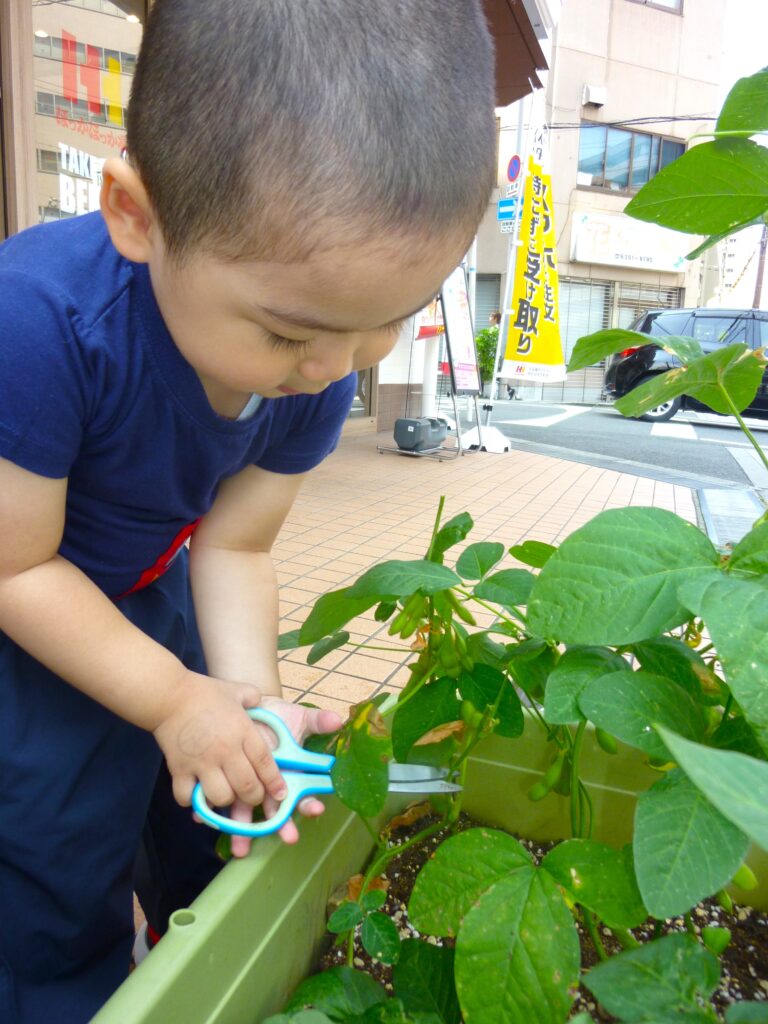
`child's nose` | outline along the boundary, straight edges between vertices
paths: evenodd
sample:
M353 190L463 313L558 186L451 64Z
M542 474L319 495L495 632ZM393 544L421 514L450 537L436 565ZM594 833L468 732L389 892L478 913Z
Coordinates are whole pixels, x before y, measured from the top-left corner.
M353 365L354 346L349 340L334 338L317 347L303 359L298 370L307 381L322 382L340 380L349 374Z

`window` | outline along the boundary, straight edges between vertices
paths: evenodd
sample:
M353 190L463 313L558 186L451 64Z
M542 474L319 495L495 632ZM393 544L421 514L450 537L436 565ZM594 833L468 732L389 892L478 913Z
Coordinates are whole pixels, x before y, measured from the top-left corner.
M632 2L677 13L682 13L683 0L630 0Z
M698 315L694 318L693 337L705 345L712 344L730 345L739 342L746 343L746 328L747 320L746 316L735 317L731 316L726 317L718 316Z
M38 171L48 173L58 173L59 169L59 155L56 151L47 149L37 149L36 154Z
M53 116L55 112L54 103L54 95L44 92L36 92L36 102L35 107L36 113Z
M675 140L615 127L583 121L580 133L578 175L577 184L584 186L626 193L636 191L660 170L685 152L685 144Z

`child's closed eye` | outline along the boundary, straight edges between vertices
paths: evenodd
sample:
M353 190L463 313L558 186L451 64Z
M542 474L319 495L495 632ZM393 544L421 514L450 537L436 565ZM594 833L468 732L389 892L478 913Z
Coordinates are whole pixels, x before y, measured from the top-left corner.
M272 346L277 349L284 349L289 348L293 351L300 354L304 352L311 345L311 340L303 340L289 339L272 332L267 332L267 339Z

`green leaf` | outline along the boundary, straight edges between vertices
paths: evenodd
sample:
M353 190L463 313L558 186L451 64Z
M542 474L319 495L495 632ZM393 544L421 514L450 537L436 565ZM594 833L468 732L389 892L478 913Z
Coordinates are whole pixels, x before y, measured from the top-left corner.
M468 635L467 640L468 656L476 663L482 663L503 670L506 666L509 657L505 646L496 642L485 632L476 632Z
M757 735L743 717L730 717L722 720L720 724L710 738L711 745L720 749L740 752L759 759L766 760L768 752L763 748Z
M397 927L392 919L387 915L377 911L368 914L363 921L361 939L363 946L370 956L387 964L395 964L400 956L400 939Z
M342 646L348 642L350 638L350 634L345 631L340 631L329 637L325 637L314 644L308 653L307 658L307 664L313 665L322 659L325 655Z
M768 656L768 591L756 581L735 579L720 576L698 595L699 612L705 623L715 647L727 682L748 721L757 726L768 726L768 688L765 684L765 667Z
M733 411L719 388L724 387L738 409L743 410L754 401L766 365L764 356L760 350L751 350L741 343L736 343L702 356L686 366L676 368L654 377L640 385L615 403L616 409L625 416L638 416L664 402L683 394L690 395L720 414L729 414Z
M461 579L453 571L442 565L426 560L391 560L377 565L368 570L347 590L348 598L382 600L409 596L418 591L428 596L461 583Z
M696 527L664 509L631 507L604 511L568 537L543 568L532 589L527 612L529 630L535 635L566 643L596 645L630 643L654 637L689 619L688 609L677 598L677 589L684 581L715 572L719 557L710 540Z
M706 724L701 707L678 685L670 681L643 671L623 670L593 679L583 690L579 699L579 706L583 714L598 726L625 742L642 750L653 757L667 759L667 750L653 729L654 722L672 727L685 736L692 739L704 738Z
M371 817L377 814L383 806L388 792L388 773L387 764L391 757L391 742L378 709L372 702L357 705L354 718L344 726L337 742L336 757L331 773L335 791L344 804L363 817Z
M289 1016L285 1014L279 1014L271 1016L264 1021L263 1024L332 1024L332 1019L325 1014L317 1010L303 1010Z
M677 762L689 777L723 815L764 849L768 850L768 763L737 752L718 750L691 742L659 724L657 730Z
M465 539L473 527L474 523L471 517L466 511L450 519L436 534L427 556L430 561L442 562L442 555L451 547Z
M693 338L684 336L667 336L661 335L652 339L660 348L678 358L682 365L688 365L705 354L698 341Z
M310 977L300 984L284 1010L289 1014L311 1008L327 1013L333 1020L342 1021L355 1014L363 1014L365 1010L386 998L386 993L383 987L368 974L345 967L336 967Z
M679 684L695 699L702 700L702 688L714 693L721 687L718 678L699 653L676 637L660 637L633 645L632 652L643 670L671 680Z
M526 605L536 577L527 570L517 569L506 569L492 575L476 585L473 591L475 597L501 605L506 608L514 608Z
M585 368L598 363L608 356L626 349L648 345L651 341L648 335L633 331L612 328L598 331L582 337L577 340L567 367L569 372Z
M324 637L333 634L348 622L371 607L378 599L374 597L359 597L353 598L350 594L350 588L343 589L325 594L318 599L299 631L299 645L313 644Z
M726 1024L768 1024L768 1003L764 1002L742 1002L733 1004L727 1008L725 1015Z
M544 717L548 723L557 725L578 723L584 718L578 706L579 696L584 688L591 680L614 671L626 670L627 664L622 657L608 648L598 647L577 647L566 650L546 681L544 705Z
M699 943L687 934L676 933L649 943L636 950L623 953L599 964L586 974L584 983L608 1012L624 1020L635 1022L666 1020L670 1018L684 1020L700 1010L700 1000L708 999L717 986L720 972L719 961Z
M528 1024L532 1021L555 1024L566 1019L579 977L580 950L578 937L572 916L555 881L547 872L529 865L517 869L484 892L465 916L457 941L455 966L456 986L465 1019L481 1021L485 1024Z
M739 79L730 90L721 110L716 125L716 131L744 130L755 133L768 130L768 67L750 76Z
M534 639L507 646L507 669L517 684L529 696L538 698L543 692L547 679L557 663L558 655L546 642Z
M520 544L511 546L508 552L519 561L535 568L541 568L557 548L550 544L534 540L526 540Z
M531 864L530 856L523 846L508 834L489 828L482 827L471 829L453 836L442 843L418 875L408 907L410 922L421 932L441 936L455 936L458 932L463 918L481 894L515 869Z
M726 231L746 220L761 215L768 206L768 150L748 139L732 138L713 141L692 147L653 177L630 201L624 210L627 215L683 232L708 235Z
M768 574L768 523L763 523L751 530L733 547L727 566L729 572L737 571L762 575Z
M500 694L496 715L498 722L494 733L509 738L514 738L522 735L524 728L524 719L521 702L509 678L496 669L484 664L476 664L471 672L463 672L458 679L459 692L463 698L470 701L481 713L486 708L495 704Z
M280 634L278 637L278 642L277 647L278 651L294 649L300 646L299 639L300 629L296 629Z
M395 994L401 999L409 1012L433 1013L445 1024L460 1024L460 1011L454 985L454 949L436 946L416 939L407 939L402 944L400 958L393 971L392 982Z
M366 913L371 911L380 909L386 901L386 892L380 889L369 889L361 896L360 901L362 908Z
M456 563L456 570L464 580L479 580L504 556L505 550L503 544L496 542L479 542L470 545L463 551Z
M728 883L744 859L749 844L745 835L721 815L696 786L679 769L668 773L638 798L635 817L634 850L636 875L645 905L653 916L662 920L684 913L703 899L714 894Z
M620 852L605 843L586 839L572 839L560 843L547 853L541 864L553 877L579 904L595 913L610 928L635 928L648 917L635 877L631 847L627 845Z
M710 235L699 245L693 249L690 253L686 254L685 259L691 261L695 259L712 246L748 227L755 225L762 225L763 221L762 216L748 219L736 225L718 233Z
M331 916L328 921L327 927L330 932L337 934L349 931L357 925L363 918L363 910L358 902L351 900L345 900L334 912Z
M400 762L406 761L413 746L418 740L439 725L460 720L461 716L461 703L456 694L457 687L456 680L444 677L425 685L407 702L397 707L392 722L392 740L394 756Z

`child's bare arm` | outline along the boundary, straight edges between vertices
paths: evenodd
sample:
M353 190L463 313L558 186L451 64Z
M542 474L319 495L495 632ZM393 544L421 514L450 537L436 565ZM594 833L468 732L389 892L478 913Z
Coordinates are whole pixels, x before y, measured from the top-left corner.
M277 474L251 466L223 482L213 506L194 533L190 547L190 570L197 617L209 671L218 678L253 683L264 693L279 695L281 690L277 667L278 591L270 550L307 474Z
M129 622L114 605L79 569L58 554L64 523L66 481L46 478L29 472L5 460L0 460L0 629L51 670L122 717L155 734L174 775L174 793L180 802L188 805L195 778L199 778L212 805L230 804L234 795L253 805L261 800L265 789L279 800L285 787L265 743L242 708L259 703L260 691L247 683L232 683L188 671L179 660Z

